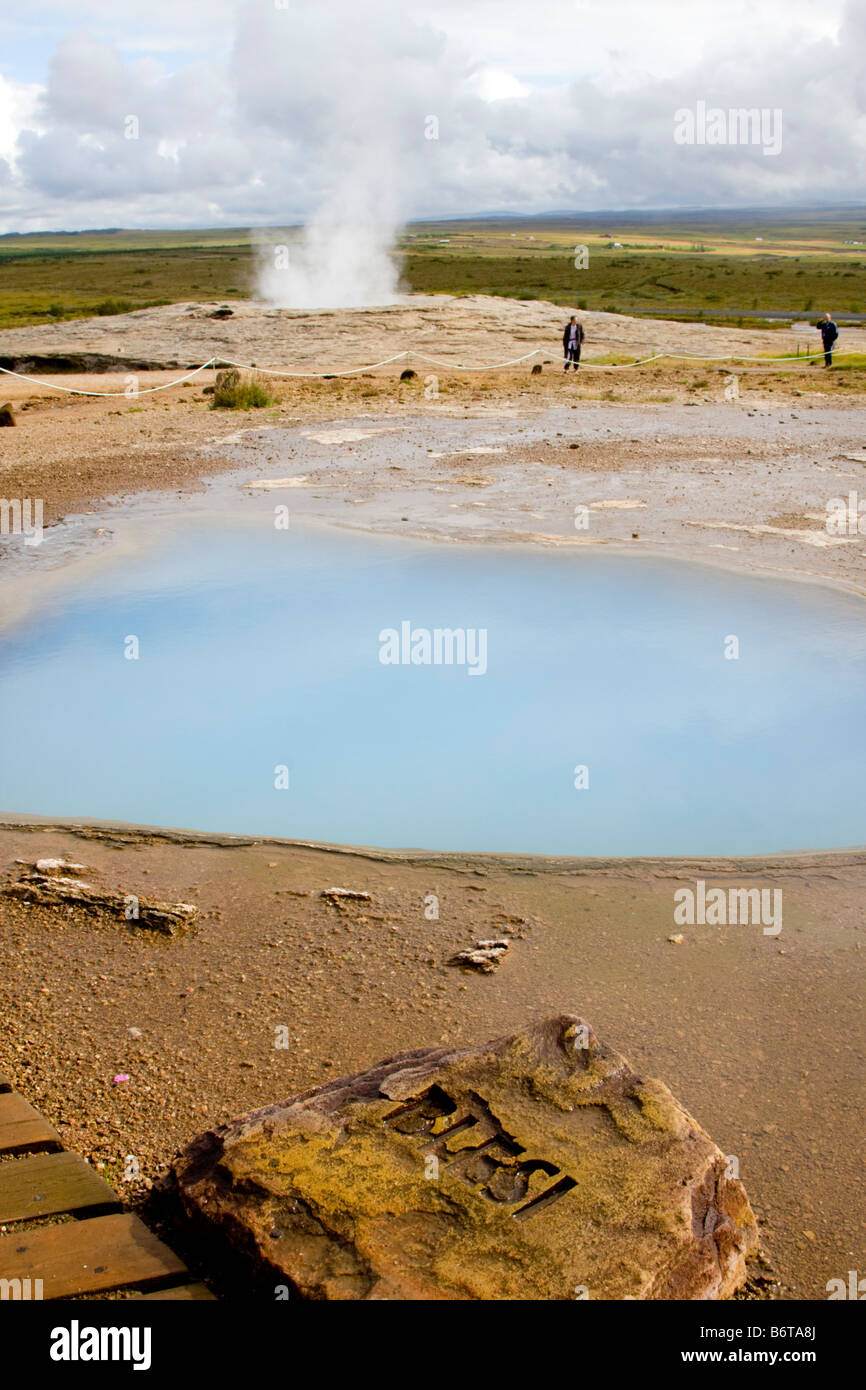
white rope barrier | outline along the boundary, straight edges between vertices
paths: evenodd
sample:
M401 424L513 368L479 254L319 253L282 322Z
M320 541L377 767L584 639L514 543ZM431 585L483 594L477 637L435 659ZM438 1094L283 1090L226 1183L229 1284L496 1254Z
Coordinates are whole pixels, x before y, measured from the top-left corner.
M109 398L123 397L128 395L128 391L113 392L87 391L33 378L0 366L1 373L32 384L42 386L71 394ZM158 386L140 389L136 388L133 394L135 396L151 394L180 385L196 376L219 361L219 358L211 358L200 366L191 371L185 376Z
M477 366L461 364L453 364L429 357L414 350L409 350L407 354L419 360L445 368L463 371L476 371L495 370L505 367L519 364L541 353L547 353L551 349L545 348L538 348L520 357L502 362Z
M321 379L326 376L331 377L341 377L372 370L392 363L410 356L410 350L405 350L389 358L378 362L349 369L325 373L319 372L296 372L280 369L260 368L251 364L238 363L225 358L213 359L218 360L220 364L229 366L244 370L251 370L260 371L267 375L284 377Z
M264 375L288 378L317 379L344 377L377 369L409 357L450 371L494 371L523 363L538 355L549 354L550 348L537 348L517 358L496 363L476 365L449 362L427 356L413 349L404 350L383 361L331 372L299 372L236 362L222 357L213 357L183 376L157 386L112 392L83 390L32 377L1 366L0 373L31 384L75 395L109 398L134 398L159 392L184 384L209 368L229 366L240 370L255 371ZM644 358L622 363L596 363L581 360L580 367L584 370L616 371L629 369L663 359L703 362L757 362L769 367L773 363L804 363L824 357L824 351L811 354L786 355L775 357L752 356L744 354L706 355L691 353L658 352ZM852 349L833 353L837 357L858 355Z

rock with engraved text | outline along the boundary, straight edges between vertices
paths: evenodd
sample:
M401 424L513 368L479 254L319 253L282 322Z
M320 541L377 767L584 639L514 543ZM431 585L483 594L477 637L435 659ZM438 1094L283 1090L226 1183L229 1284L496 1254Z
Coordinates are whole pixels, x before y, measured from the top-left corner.
M714 1299L731 1297L747 1278L747 1260L758 1248L757 1225L743 1188L717 1146L660 1081L641 1078L624 1058L600 1043L586 1022L563 1014L478 1047L408 1052L203 1134L188 1147L174 1166L179 1195L187 1214L213 1241L246 1262L255 1281L275 1296L335 1300L431 1300Z

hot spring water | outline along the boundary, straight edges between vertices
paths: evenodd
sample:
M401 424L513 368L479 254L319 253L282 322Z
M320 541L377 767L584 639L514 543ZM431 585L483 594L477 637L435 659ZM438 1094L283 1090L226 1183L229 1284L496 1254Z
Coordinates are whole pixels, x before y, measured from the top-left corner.
M27 621L0 636L0 810L379 846L588 855L743 854L866 844L863 779L866 762L866 608L860 598L817 585L743 577L700 565L607 553L434 544L313 529L283 532L250 523L163 525L155 544L131 560L105 563Z

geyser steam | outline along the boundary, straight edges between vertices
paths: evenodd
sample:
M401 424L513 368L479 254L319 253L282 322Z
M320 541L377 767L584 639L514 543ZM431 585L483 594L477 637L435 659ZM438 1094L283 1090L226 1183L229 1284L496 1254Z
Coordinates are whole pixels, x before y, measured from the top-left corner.
M234 56L241 101L268 141L276 141L289 170L306 164L307 172L279 192L286 205L284 223L297 222L312 207L301 235L273 233L260 236L259 294L278 306L305 308L362 306L395 302L400 275L390 255L398 232L412 210L416 181L435 154L429 131L451 100L456 71L442 35L415 21L396 0L377 0L371 7L335 0L321 6L292 1L278 8L251 0L238 33Z
M275 236L259 241L259 296L280 307L309 308L353 307L396 303L399 274L390 254L401 220L394 192L396 184L395 160L383 158L383 152L358 149L331 163L335 185L306 224L301 237L288 243Z

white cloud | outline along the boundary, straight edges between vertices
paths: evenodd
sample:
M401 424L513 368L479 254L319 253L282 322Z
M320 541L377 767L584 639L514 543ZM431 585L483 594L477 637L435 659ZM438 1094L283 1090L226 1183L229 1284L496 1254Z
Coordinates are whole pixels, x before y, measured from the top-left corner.
M546 0L543 16L520 0L437 0L434 5L395 0L338 0L279 9L269 0L152 0L141 10L102 0L36 6L39 17L54 16L56 40L46 58L44 87L0 79L0 213L2 227L117 225L280 224L319 212L327 223L344 208L361 223L490 209L526 212L561 209L866 200L866 107L862 79L866 47L866 15L857 0L729 0L724 7L706 0ZM771 160L752 147L681 147L673 141L673 112L700 99L711 105L782 108L783 152ZM439 119L439 139L424 138L429 114ZM137 139L129 139L128 117L137 121Z
M0 157L10 164L14 161L19 131L36 122L36 109L40 93L39 85L18 83L7 79L0 73Z
M511 74L500 69L485 66L479 69L471 76L466 85L466 90L487 102L510 99L520 99L530 94L532 88L520 81Z
M589 75L605 83L630 73L662 80L710 56L714 48L733 39L744 53L759 52L767 56L795 27L812 39L836 35L846 0L750 0L726 0L722 6L714 0L546 0L542 10L521 0L435 0L416 9L471 51L480 51L488 64L513 72L525 81L563 82Z

